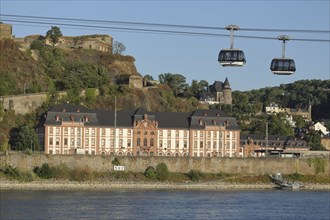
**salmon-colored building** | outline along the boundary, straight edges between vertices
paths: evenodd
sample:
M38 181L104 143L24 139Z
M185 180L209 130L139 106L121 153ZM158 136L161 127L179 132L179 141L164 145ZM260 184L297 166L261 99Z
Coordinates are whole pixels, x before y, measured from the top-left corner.
M240 129L235 118L229 116L224 112L220 110L197 110L191 113L169 112L149 112L141 108L129 111L102 110L90 109L79 105L65 104L59 104L50 109L45 116L44 129L44 149L46 154L78 154L101 155L128 156L164 156L187 157L238 157L240 149Z

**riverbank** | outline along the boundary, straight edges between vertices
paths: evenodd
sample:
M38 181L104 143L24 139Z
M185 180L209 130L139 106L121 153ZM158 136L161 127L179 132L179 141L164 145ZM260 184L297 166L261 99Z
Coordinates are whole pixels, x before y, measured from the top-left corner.
M174 183L152 182L86 182L64 181L44 180L40 180L29 182L23 182L7 180L0 180L0 190L259 190L272 189L276 186L272 183L266 184L262 183L248 184L235 183L215 182L200 182ZM305 184L303 190L330 190L330 184Z

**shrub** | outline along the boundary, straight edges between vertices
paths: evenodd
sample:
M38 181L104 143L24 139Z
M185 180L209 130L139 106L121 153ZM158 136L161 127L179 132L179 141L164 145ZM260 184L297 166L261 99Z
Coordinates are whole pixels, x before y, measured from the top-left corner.
M87 167L79 167L74 169L71 174L71 180L76 181L82 182L94 179L94 175L92 171L89 167L85 166Z
M204 175L201 171L195 170L190 170L187 175L190 180L193 181L197 181L201 180L204 176Z
M112 162L112 165L117 166L121 165L120 164L120 163L117 157L116 156Z
M21 182L26 182L33 181L35 179L32 173L28 171L19 171L18 168L10 166L7 166L3 172L3 173L11 179L13 179L17 180Z
M53 168L50 167L48 163L44 163L41 167L42 168L36 167L34 169L34 173L35 173L40 177L45 179L49 179L54 177L54 173L55 173Z
M150 166L145 170L144 175L144 176L148 178L148 179L155 180L157 178L157 174L154 168L155 167Z
M69 168L66 164L65 164L62 163L52 169L54 169L54 178L59 179L70 179L71 172Z
M163 181L167 180L169 175L169 173L167 165L164 163L159 163L158 165L157 163L156 169L157 179Z

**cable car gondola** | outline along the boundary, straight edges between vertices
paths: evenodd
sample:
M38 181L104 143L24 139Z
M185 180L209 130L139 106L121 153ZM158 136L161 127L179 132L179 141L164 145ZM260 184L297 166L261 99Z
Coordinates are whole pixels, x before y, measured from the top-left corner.
M224 49L220 51L218 59L219 63L224 67L229 66L233 66L242 67L245 63L246 62L244 53L242 50L238 49Z
M277 75L289 75L293 74L296 70L295 65L295 63L293 59L285 58L274 58L271 63L271 64L270 68L273 73Z
M238 30L239 28L238 26L234 25L229 25L225 28L228 30L230 30L231 36L230 34L231 40L231 42L230 49L222 49L219 53L218 58L218 62L219 62L221 66L226 67L228 66L233 67L241 67L246 63L245 56L243 51L239 49L234 49L233 46L234 41L233 38L233 34L234 30Z
M279 36L278 39L283 41L282 48L282 57L280 58L274 58L271 63L270 68L273 74L280 75L293 75L296 70L295 63L293 59L287 58L285 56L285 41L290 40L290 37L282 35L283 36Z

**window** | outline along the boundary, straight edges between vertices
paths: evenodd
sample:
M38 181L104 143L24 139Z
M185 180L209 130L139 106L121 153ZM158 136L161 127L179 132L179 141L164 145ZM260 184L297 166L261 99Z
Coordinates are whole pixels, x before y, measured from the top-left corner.
M59 146L59 142L60 142L59 138L56 138L56 146Z
M230 143L229 140L226 144L226 149L230 149Z
M92 143L91 143L94 148L95 145L95 139L93 137L91 140Z
M152 137L150 140L150 146L154 146L154 139Z
M184 131L184 138L188 137L187 136L187 131Z
M144 138L143 142L143 146L147 146L147 138Z
M49 128L49 133L52 134L53 134L53 128Z
M119 135L123 135L123 130L121 128L119 131Z
M101 135L104 136L106 135L106 133L105 129L101 129Z
M122 148L123 148L123 139L119 139L119 147Z
M101 146L104 147L105 147L105 139L102 139L101 142Z
M94 127L91 131L93 137L94 135L95 137L95 131Z
M162 148L163 146L163 140L160 140L159 143L159 147Z
M200 141L200 146L201 150L203 147L203 143L204 142Z
M176 145L175 143L176 148L179 148L179 142L180 141L176 140Z
M203 132L201 130L200 135L200 137L203 138Z
M155 134L154 131L151 131L150 134L153 135Z
M141 145L140 141L141 142L140 138L137 138L137 146L140 146Z
M144 131L144 135L147 135L149 133L146 131Z
M89 136L89 129L85 129L85 135L88 136Z
M64 145L67 146L68 144L68 138L64 138Z
M70 128L70 134L73 135L74 135L74 128Z
M159 131L159 136L162 137L163 135L163 131Z
M137 131L137 135L141 135L141 132L139 131Z
M167 144L168 146L166 147L171 148L171 140L168 140Z
M197 131L194 131L194 137L197 138Z
M89 138L85 138L85 146L89 146Z
M128 136L131 136L131 130L126 131L128 132Z
M197 149L197 141L194 141L194 149Z
M128 139L127 142L127 146L130 147L131 147L131 139Z
M207 134L209 139L210 137L211 139L211 132L209 130Z
M64 128L64 134L67 135L68 133L68 128Z
M177 139L179 136L179 131L175 131L175 135Z
M71 138L70 141L70 146L74 146L74 138Z
M208 141L207 144L207 148L210 149L211 147L211 141Z
M171 131L168 131L167 134L168 137L171 137Z
M53 137L49 138L49 145L53 145L53 138L51 138Z
M187 148L187 141L184 141L184 148Z

